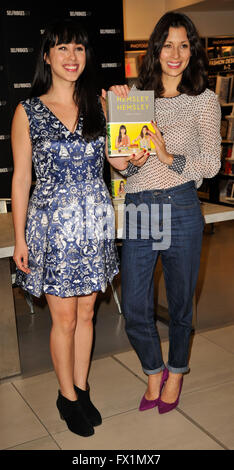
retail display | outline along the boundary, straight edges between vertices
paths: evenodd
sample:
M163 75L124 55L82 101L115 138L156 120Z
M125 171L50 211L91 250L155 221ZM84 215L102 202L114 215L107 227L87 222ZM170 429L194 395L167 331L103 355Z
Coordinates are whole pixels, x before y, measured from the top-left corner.
M215 37L205 38L205 45L209 60L209 86L219 97L222 115L221 126L222 145L221 162L221 168L219 174L211 180L205 180L199 191L201 197L215 203L228 204L234 204L234 197L232 189L234 182L234 149L233 145L234 141L234 37L226 36L224 37L219 36Z

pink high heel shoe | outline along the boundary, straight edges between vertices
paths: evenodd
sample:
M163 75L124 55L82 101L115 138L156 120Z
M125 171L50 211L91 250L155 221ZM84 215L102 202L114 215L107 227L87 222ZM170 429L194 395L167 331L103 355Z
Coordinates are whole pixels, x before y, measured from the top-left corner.
M183 377L182 375L180 382L180 386L178 396L175 402L171 403L167 403L162 401L160 397L159 398L158 406L158 410L160 414L166 413L174 409L178 406L179 401L181 392L182 390L183 381Z
M147 400L145 397L145 395L143 396L141 402L140 401L139 411L143 411L154 408L155 407L158 405L163 386L168 377L169 373L167 368L166 367L163 371L162 379L161 379L159 396L157 399L153 400Z

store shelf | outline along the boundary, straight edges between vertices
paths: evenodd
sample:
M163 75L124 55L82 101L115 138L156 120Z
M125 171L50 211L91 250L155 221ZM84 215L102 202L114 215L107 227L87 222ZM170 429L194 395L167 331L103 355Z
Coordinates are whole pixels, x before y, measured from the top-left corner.
M234 198L224 197L221 196L220 198L220 202L226 203L234 205Z
M220 104L223 108L223 106L226 107L230 107L234 106L234 102L230 103L224 103Z
M229 178L232 177L230 178L234 177L234 174L228 174L220 172L219 175L219 176L227 178Z

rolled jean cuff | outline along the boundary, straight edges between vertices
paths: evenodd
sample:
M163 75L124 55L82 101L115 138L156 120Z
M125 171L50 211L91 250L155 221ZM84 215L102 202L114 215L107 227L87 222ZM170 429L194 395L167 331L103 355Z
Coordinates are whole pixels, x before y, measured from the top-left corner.
M156 369L152 370L148 370L143 368L143 372L147 375L151 375L156 374L164 370L165 369L165 365L163 364L162 366Z
M182 368L177 368L173 367L168 364L166 366L169 371L173 373L186 373L190 370L189 367L190 366L180 367Z

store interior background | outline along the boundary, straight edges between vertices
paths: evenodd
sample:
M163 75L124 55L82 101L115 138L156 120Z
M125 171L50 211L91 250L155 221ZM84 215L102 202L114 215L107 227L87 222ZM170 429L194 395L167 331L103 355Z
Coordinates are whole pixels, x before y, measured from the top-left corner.
M196 290L197 304L197 331L212 329L234 324L233 256L234 252L234 221L215 224L213 233L209 225L205 229L202 252L200 272ZM234 35L234 0L226 0L188 1L184 0L123 0L124 22L124 37L125 41L148 39L157 21L166 11L173 10L181 11L189 15L197 27L201 36ZM35 314L31 314L22 292L17 288L14 290L22 373L23 376L35 375L52 369L49 348L49 338L51 322L48 308L44 299L34 299ZM100 294L96 305L95 326L95 337L93 359L131 349L124 330L124 317L118 313L118 308L113 297L110 286L105 294ZM155 302L160 305L158 327L162 340L167 339L168 335L168 327L165 321L167 304L161 265L159 261L155 275L155 283L156 289ZM115 280L115 284L119 297L121 297L120 280L120 274Z
M131 40L148 39L156 23L165 12L172 10L179 11L189 15L194 22L201 36L218 35L234 35L234 0L199 0L201 1L187 0L123 0L124 12L124 36L125 40Z

